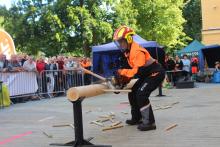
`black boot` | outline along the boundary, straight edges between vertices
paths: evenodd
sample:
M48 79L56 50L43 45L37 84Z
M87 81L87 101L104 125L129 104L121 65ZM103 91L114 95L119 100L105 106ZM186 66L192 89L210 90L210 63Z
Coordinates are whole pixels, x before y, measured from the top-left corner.
M156 128L154 117L153 112L150 104L149 106L142 110L141 109L141 113L143 120L142 118L143 122L139 125L138 126L137 128L141 131L144 131L155 130Z
M142 123L142 120L140 119L142 119L140 111L132 109L131 112L132 118L128 120L126 120L126 124L131 125L137 125Z

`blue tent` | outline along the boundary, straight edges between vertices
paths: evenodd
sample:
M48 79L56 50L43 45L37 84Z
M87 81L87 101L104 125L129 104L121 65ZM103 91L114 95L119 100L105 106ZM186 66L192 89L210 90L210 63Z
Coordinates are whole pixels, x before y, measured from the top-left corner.
M110 42L112 43L102 44L104 45L94 46L92 47L93 61L93 72L94 72L103 76L108 77L112 76L116 70L122 66L122 60L121 62L123 56L120 50L115 44L114 42ZM154 58L159 59L157 60L163 64L165 55L165 53L163 49L157 42L153 41L147 41L137 35L134 35L132 39L143 47L147 49Z
M199 60L200 70L203 71L204 71L205 64L207 63L207 64L209 68L213 68L215 67L215 63L216 61L220 61L220 45L208 45L210 46L206 46L202 48L199 52Z
M187 46L178 52L178 55L183 56L185 54L189 56L194 56L200 54L198 53L199 51L200 50L205 47L203 44L196 40L195 40L192 42Z
M119 48L114 44L116 43L113 42L109 43L97 46L93 46L92 48L92 52L99 52L110 51L119 50ZM141 45L143 47L147 48L147 47L162 48L161 45L160 47L156 41L147 41L142 38L138 35L134 35L133 37L134 41Z

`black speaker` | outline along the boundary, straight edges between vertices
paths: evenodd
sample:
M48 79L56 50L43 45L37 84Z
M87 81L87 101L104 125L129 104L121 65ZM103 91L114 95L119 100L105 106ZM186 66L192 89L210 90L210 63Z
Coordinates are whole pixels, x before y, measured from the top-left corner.
M194 81L178 81L180 82L176 82L176 88L179 89L190 88L194 88Z

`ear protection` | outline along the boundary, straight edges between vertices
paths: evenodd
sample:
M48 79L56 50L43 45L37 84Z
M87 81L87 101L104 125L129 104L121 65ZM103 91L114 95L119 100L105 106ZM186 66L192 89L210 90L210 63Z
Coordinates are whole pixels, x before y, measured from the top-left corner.
M133 39L132 35L134 34L128 33L125 38L126 38L127 41L130 45L133 41Z

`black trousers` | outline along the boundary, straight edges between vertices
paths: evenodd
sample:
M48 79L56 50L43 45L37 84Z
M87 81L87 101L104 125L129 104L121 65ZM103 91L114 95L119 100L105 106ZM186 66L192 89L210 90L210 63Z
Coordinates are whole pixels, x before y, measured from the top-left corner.
M149 97L152 92L158 87L160 86L160 85L163 81L165 77L165 72L163 71L159 72L158 73L158 74L154 76L150 76L138 79L138 80L134 85L132 88L132 92L129 93L128 96L131 107L131 111L132 117L133 119L137 119L137 120L141 118L140 108L141 110L141 108L150 104ZM150 120L153 124L154 121L154 118L153 111L150 105L150 115L149 113Z

